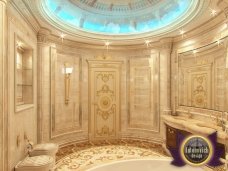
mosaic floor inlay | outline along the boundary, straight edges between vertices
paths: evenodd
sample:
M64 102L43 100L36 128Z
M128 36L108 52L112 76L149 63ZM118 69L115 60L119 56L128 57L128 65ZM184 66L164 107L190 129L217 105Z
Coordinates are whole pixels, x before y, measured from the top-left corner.
M91 167L101 164L119 160L131 159L159 157L165 157L167 156L165 152L159 144L155 144L147 142L140 141L124 140L117 141L108 141L90 142L70 145L60 149L57 155L57 160L56 171L83 171Z

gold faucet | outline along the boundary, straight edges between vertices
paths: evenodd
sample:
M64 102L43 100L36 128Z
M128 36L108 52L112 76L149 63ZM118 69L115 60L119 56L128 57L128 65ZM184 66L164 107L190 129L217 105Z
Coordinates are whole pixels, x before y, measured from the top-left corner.
M226 113L221 113L221 114L219 118L219 114L220 113L216 114L216 122L217 126L222 127L222 130L225 131L226 127L226 125L224 124L226 124L223 117L225 114Z
M216 114L216 122L217 126L222 126L221 122L219 118L219 114Z

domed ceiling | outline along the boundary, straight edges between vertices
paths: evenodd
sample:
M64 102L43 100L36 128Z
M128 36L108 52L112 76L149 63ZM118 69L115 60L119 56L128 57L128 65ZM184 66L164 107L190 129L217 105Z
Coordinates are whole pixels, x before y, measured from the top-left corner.
M186 18L192 18L199 1L197 0L43 0L42 5L47 18L62 28L67 28L73 32L78 31L106 35L136 35L144 33L161 33L170 31L179 28L187 22Z

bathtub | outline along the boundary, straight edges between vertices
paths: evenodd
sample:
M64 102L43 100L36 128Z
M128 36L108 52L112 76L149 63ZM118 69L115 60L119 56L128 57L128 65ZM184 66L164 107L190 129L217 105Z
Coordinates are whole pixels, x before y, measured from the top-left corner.
M132 159L130 160L118 161L106 164L100 165L89 169L86 171L202 171L205 170L199 167L195 167L187 165L183 167L177 167L170 164L171 160L171 159L166 158L164 159Z

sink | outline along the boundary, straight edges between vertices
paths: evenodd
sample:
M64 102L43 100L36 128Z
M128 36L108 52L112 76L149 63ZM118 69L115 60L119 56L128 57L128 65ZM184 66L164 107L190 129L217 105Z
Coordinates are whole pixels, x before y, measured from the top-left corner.
M205 123L196 123L197 126L202 127L213 129L215 129L216 131L217 127L211 124Z

